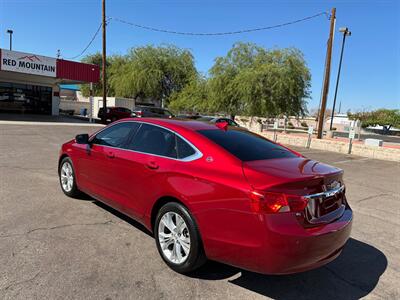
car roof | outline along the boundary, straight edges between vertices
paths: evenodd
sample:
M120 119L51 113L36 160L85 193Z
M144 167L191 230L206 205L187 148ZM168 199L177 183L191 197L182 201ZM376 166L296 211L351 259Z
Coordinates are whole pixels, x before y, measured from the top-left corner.
M121 106L107 106L107 110L108 108L111 109L120 108L129 109L129 110L131 109ZM98 108L101 109L105 109L102 107Z
M120 121L134 121L152 124L163 126L170 129L186 129L194 131L201 130L212 129L216 129L218 128L214 125L216 124L208 123L191 119L184 120L180 119L172 119L152 118L127 118Z
M209 116L201 116L200 119L209 120L215 119L217 117Z

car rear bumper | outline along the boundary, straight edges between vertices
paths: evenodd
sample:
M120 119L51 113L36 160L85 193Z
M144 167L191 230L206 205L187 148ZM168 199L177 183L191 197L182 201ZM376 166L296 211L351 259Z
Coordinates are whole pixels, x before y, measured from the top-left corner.
M298 224L294 224L297 220L293 222L293 217L286 221L278 220L277 215L266 217L266 223L268 235L265 242L264 255L260 262L261 263L258 272L274 274L284 274L301 272L319 267L335 259L341 252L350 235L352 224L352 212L349 207L340 218L334 222L321 226L306 229Z
M302 227L293 214L274 214L262 215L259 219L261 226L255 229L261 237L259 244L241 243L229 243L225 240L223 246L219 243L218 247L225 249L219 256L210 258L247 270L265 274L286 274L302 272L312 269L317 268L330 262L339 256L350 235L352 224L352 211L348 206L343 215L334 222L316 227L308 228Z

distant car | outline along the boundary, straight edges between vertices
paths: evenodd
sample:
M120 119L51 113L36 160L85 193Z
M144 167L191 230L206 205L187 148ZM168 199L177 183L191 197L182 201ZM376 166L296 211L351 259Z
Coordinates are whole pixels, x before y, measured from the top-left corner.
M174 116L171 112L166 109L162 108L147 106L136 106L133 112L134 116L138 117L142 117L161 118L173 118Z
M226 122L230 126L240 127L240 125L231 119L229 118L221 117L207 116L203 116L199 118L198 117L197 121L200 121L212 123L219 123Z
M197 114L193 115L194 114L186 115L180 114L182 115L177 115L176 118L181 119L186 119L197 120L201 118L202 118L202 116Z
M120 119L128 118L132 117L132 112L130 109L123 107L107 107L107 110L105 118L107 122L109 119L112 123L113 122ZM105 110L101 107L99 110L98 114L98 118L103 119L104 111Z

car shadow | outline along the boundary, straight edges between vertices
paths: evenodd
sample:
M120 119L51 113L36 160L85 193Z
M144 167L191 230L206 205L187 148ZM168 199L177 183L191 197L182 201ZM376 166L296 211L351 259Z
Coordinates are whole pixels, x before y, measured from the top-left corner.
M203 267L186 275L190 277L205 280L223 280L228 279L229 283L233 284L265 296L275 299L322 299L327 300L332 299L358 299L366 296L373 291L379 281L380 277L386 270L388 263L386 256L379 249L350 237L340 256L332 262L323 267L302 273L287 275L264 275L248 271L213 261L208 261ZM107 211L151 237L153 236L143 225L127 216L108 206L85 195L82 200L90 200L99 207Z
M325 266L315 270L291 275L264 275L242 270L222 264L214 262L210 262L189 276L209 280L217 280L229 278L239 274L239 276L228 280L230 283L274 299L358 299L367 295L374 289L378 282L381 275L385 272L388 263L385 255L379 250L372 246L352 238L347 243L342 253L337 259Z
M129 224L137 229L150 236L153 237L152 233L148 230L145 226L126 215L101 202L97 201L92 198L94 204L103 209L109 212L115 216Z

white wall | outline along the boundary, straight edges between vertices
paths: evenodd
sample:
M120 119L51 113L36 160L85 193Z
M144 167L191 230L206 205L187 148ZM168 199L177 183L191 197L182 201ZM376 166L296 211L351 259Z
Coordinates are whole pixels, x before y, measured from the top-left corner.
M59 115L60 97L58 96L54 96L54 93L60 92L59 86L57 85L53 85L52 88L52 113L50 114L54 115L52 116Z
M82 108L86 108L88 111L89 112L90 107L89 102L82 102L67 100L60 100L60 104L59 108L63 109L64 110L74 110L74 114L80 114L81 107ZM96 116L97 118L97 115Z
M101 97L94 97L93 106L93 117L97 118L98 113L99 109L99 108L103 106L103 98ZM115 105L115 97L107 97L106 103L108 107L116 106Z
M87 108L89 115L90 113L90 103L88 99L84 101L80 101L62 100L61 99L59 108L66 110L70 110L72 109L76 112L74 113L79 115L81 108ZM135 100L133 99L125 98L107 97L107 106L110 107L118 106L119 107L124 107L132 110L135 106ZM97 118L98 113L99 109L103 106L103 97L93 97L93 118ZM58 105L57 110L58 112Z

